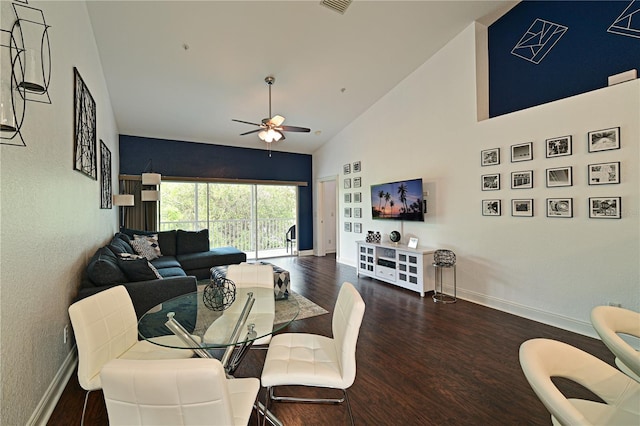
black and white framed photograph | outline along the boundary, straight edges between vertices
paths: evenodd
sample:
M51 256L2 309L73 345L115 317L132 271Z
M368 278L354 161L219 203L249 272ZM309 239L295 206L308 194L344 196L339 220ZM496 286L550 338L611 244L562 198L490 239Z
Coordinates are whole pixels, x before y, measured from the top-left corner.
M546 198L547 208L547 217L552 217L569 218L573 217L573 198Z
M497 174L492 174L482 175L482 190L485 191L500 190L500 173L495 173Z
M500 164L500 148L492 148L494 149L481 150L481 166L487 166L496 165Z
M620 162L610 162L610 163L588 164L588 181L589 185L597 185L616 184L620 183Z
M362 208L357 207L353 209L354 217L355 218L361 218L362 216Z
M562 156L567 156L572 154L572 136L566 136L558 137L546 140L546 157L550 158Z
M532 169L527 171L517 171L511 173L511 189L522 189L533 188L533 173Z
M344 225L344 231L347 232L352 232L352 223L350 222L345 222Z
M344 216L345 218L349 218L352 217L352 209L349 207L345 207L344 210Z
M612 219L621 219L621 197L591 197L589 200L589 218Z
M344 181L344 189L350 189L351 187L351 178L345 178Z
M618 149L620 148L620 128L617 127L594 131L588 133L588 152L594 152Z
M511 162L527 161L533 159L533 151L532 153L533 142L526 142L528 143L517 144L511 146Z
M354 223L353 224L353 232L356 233L362 233L362 225L360 222L356 222Z
M354 177L353 180L353 187L356 188L360 188L361 186L361 177Z
M362 196L361 192L355 192L353 195L353 202L356 203L360 203L362 200Z
M78 70L74 66L74 169L79 171L92 179L97 180L97 158L96 113L96 104L88 88L80 75Z
M482 216L501 216L501 200L497 199L492 199L490 200L482 200Z
M100 182L101 192L101 202L100 209L112 209L112 184L111 180L112 175L111 172L112 164L110 151L104 142L100 139L101 163L101 178Z
M546 187L559 187L572 186L572 166L567 166L569 167L551 168L546 170Z
M351 172L351 164L349 163L343 165L343 174L350 174Z
M359 173L361 170L361 161L357 161L353 163L353 173Z
M352 201L352 197L351 193L345 193L344 196L344 202L347 203L351 203Z
M533 199L512 199L511 202L512 206L511 207L511 215L515 217L533 217Z

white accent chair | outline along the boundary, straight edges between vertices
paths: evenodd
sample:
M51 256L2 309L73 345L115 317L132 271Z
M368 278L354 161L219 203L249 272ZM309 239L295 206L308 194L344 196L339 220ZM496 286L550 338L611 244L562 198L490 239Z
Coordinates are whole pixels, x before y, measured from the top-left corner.
M270 343L275 315L275 304L273 288L274 286L273 267L269 265L242 263L228 266L226 278L234 282L236 286L236 298L240 300L247 297L244 288L257 287L266 291L254 292L255 302L245 324L254 324L256 333L264 336L254 341L252 345L266 345ZM215 343L227 340L228 330L232 329L245 304L236 302L231 307L224 311L223 315L212 324L203 336L203 340L208 343Z
M102 369L101 376L110 426L150 425L154 426L193 425L218 425L222 426L237 425L247 425L260 387L259 379L255 378L227 378L223 367L218 359L193 358L187 359L145 361L118 359L109 362Z
M353 384L356 374L356 348L359 332L365 309L364 301L352 283L346 282L341 287L335 306L332 319L333 338L317 335L301 333L287 333L274 336L269 346L261 378L262 384L267 390L265 406L268 408L270 401L295 402L316 402L339 403L346 401L351 422L353 425L353 417L346 389ZM344 397L340 399L316 399L276 396L273 387L286 385L341 389Z
M640 353L624 340L623 340L619 334L624 334L640 338L640 313L622 308L610 306L596 306L591 313L591 319L593 326L601 338L603 342L616 357L615 362L619 369L631 377L640 382Z
M137 319L131 299L124 286L117 286L100 292L72 304L68 310L73 328L78 351L78 378L80 386L87 391L84 403L81 423L83 424L89 392L102 388L100 376L100 372L106 362L116 358L133 359L158 359L189 358L193 356L193 351L185 349L174 349L158 345L145 341L138 341ZM172 342L178 343L177 336L167 336L165 340L169 346Z
M540 338L526 341L521 345L519 353L521 367L529 383L538 397L549 411L553 425L640 425L640 384L607 363L583 351L562 342ZM554 377L562 377L580 384L602 399L604 403L580 399L566 398L551 380Z

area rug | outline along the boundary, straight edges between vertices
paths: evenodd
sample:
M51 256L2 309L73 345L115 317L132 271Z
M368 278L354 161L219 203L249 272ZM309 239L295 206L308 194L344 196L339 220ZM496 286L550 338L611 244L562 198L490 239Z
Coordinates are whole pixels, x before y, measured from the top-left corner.
M297 303L299 310L296 320L300 320L317 316L329 313L330 312L305 297L290 290L288 299L280 299L275 301L275 313L274 324L279 324L283 322L282 318L290 318L292 309L295 309ZM198 281L198 290L200 290L210 283L208 279Z

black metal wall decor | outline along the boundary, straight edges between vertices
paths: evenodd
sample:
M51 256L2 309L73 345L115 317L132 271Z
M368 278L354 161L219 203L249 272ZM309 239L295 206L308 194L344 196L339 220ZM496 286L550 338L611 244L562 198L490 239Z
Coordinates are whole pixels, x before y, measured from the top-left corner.
M18 87L18 79L22 80L22 76L17 74L23 73L23 69L20 65L20 55L24 49L19 48L12 31L4 30L0 30L0 64L4 65L8 64L11 69L0 71L0 144L19 146L26 146L20 130L24 121L26 106L26 102L23 96L17 94L25 90Z
M74 66L74 169L79 171L97 181L96 158L96 104L88 88L76 68Z
M100 140L101 171L101 202L100 209L112 209L112 195L111 164L112 166L111 157L111 152L103 141Z

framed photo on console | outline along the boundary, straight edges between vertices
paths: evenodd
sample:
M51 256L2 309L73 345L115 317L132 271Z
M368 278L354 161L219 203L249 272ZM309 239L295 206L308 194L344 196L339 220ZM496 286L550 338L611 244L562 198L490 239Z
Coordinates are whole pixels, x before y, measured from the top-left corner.
M597 185L616 184L620 183L620 162L612 162L606 163L592 164L588 165L588 181L589 185Z

